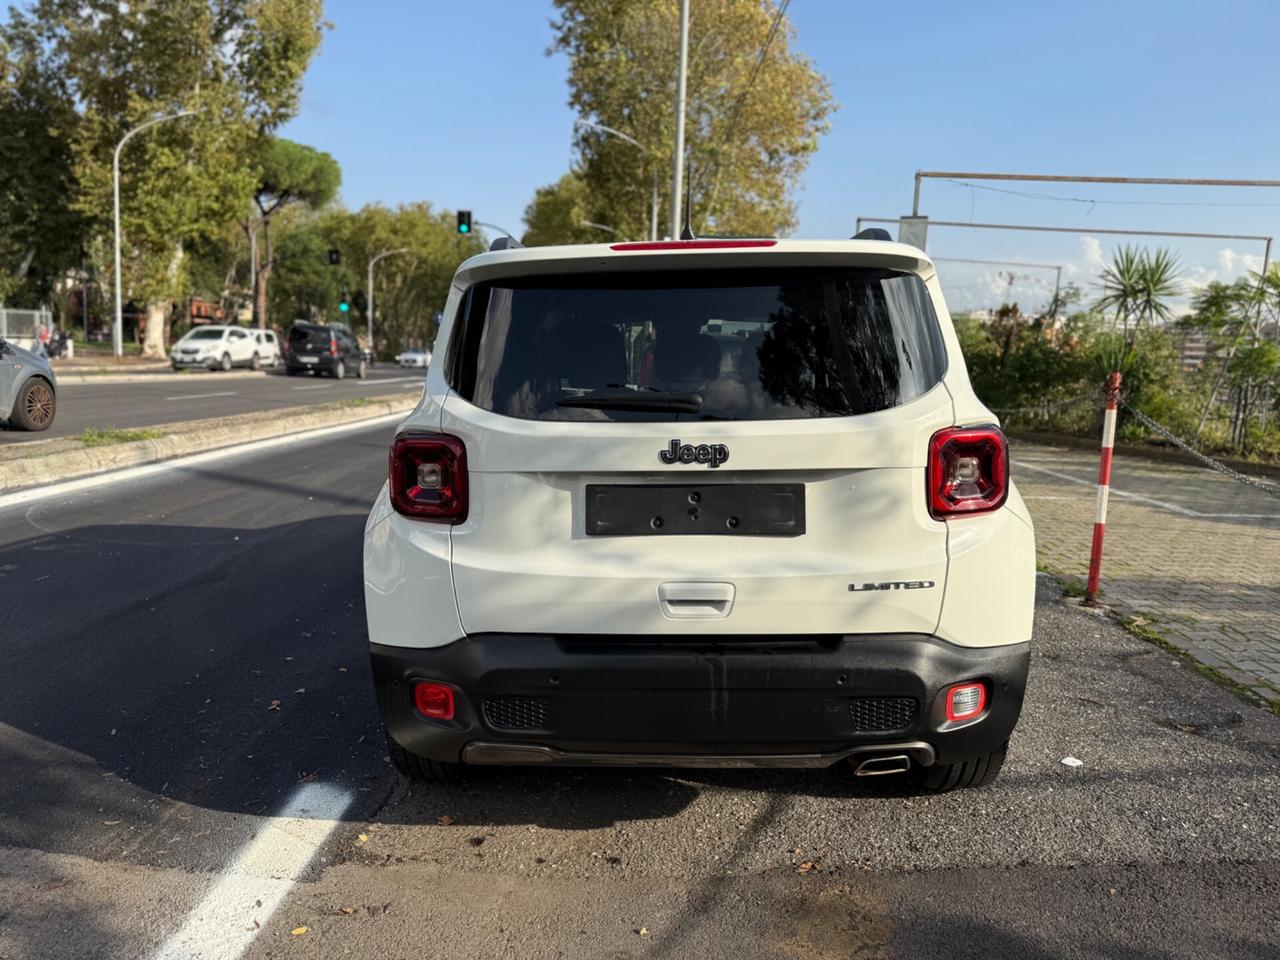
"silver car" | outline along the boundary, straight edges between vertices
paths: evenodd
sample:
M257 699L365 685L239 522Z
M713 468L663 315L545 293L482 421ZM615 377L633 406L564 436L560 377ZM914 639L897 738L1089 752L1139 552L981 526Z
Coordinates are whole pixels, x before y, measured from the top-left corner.
M48 429L54 420L56 409L56 378L47 359L0 338L0 420L7 420L11 428L32 431L42 431Z

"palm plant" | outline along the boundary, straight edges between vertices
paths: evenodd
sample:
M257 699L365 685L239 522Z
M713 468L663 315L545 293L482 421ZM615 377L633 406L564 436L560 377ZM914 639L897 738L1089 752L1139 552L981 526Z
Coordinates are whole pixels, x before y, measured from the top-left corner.
M1135 304L1138 320L1152 326L1157 320L1165 322L1171 319L1172 313L1166 301L1179 295L1182 288L1178 258L1169 249L1161 247L1155 250L1154 254L1144 251L1140 261L1138 298Z
M1131 323L1134 331L1144 323L1151 327L1157 320L1166 321L1173 315L1166 301L1178 295L1181 289L1178 259L1169 249L1159 247L1154 254L1125 244L1115 252L1111 263L1103 268L1102 277L1103 294L1099 301L1100 309L1114 311L1116 323L1122 327L1127 346L1132 346Z

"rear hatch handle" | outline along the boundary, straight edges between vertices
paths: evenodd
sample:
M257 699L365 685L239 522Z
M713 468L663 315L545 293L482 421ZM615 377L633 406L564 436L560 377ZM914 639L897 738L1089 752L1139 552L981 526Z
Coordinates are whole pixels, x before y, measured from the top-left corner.
M732 607L735 595L735 585L725 582L668 582L659 585L658 598L663 615L670 619L722 619L727 617Z

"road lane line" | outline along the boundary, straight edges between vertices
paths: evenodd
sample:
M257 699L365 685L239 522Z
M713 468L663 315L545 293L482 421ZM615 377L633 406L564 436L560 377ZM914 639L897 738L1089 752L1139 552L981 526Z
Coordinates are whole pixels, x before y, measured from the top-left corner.
M186 922L155 951L152 960L238 960L267 923L321 845L327 840L352 799L352 792L332 784L312 783L301 786L285 806L236 857L188 916Z
M402 413L395 413L312 430L254 441L178 458L122 469L0 495L0 510L108 485L113 485L234 457L268 451L366 429L398 423L410 414L407 410Z
M1110 496L1123 498L1188 517L1199 519L1251 519L1280 520L1280 513L1261 514L1214 512L1201 512L1169 502L1122 491L1112 487L1110 491ZM1026 469L1045 474L1075 484L1090 487L1096 487L1096 481L1085 479L1034 465L1024 460L1014 459L1013 464L1020 469Z
M238 395L236 391L221 392L190 395L182 395L166 397L165 400L170 401L190 400L230 396Z

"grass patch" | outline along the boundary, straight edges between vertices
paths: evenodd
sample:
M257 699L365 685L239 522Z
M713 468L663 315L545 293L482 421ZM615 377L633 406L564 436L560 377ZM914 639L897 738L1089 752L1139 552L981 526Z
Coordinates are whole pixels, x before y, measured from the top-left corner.
M375 402L375 398L361 397L353 397L335 401L330 405L336 408L342 409L363 407Z
M139 441L157 439L164 435L162 431L148 428L138 429L120 429L110 428L102 430L91 428L86 430L77 437L86 447L97 447Z
M1062 577L1060 580L1063 596L1071 598L1084 598L1087 591L1087 583L1079 578L1071 577ZM1098 593L1099 598L1103 595L1103 591L1100 586Z
M1152 615L1141 612L1127 615L1116 615L1116 619L1124 629L1132 635L1159 648L1185 665L1225 688L1238 698L1254 706L1261 706L1280 717L1280 690L1275 697L1266 697L1261 695L1252 687L1234 680L1215 668L1199 661L1191 654L1165 639L1153 626L1154 619Z

